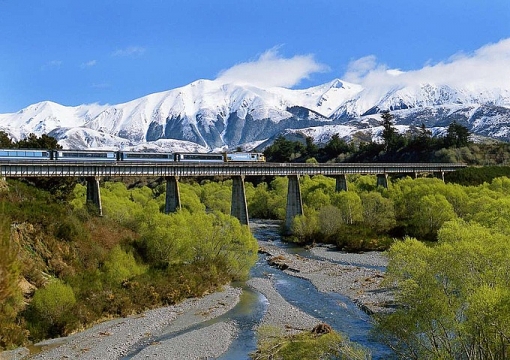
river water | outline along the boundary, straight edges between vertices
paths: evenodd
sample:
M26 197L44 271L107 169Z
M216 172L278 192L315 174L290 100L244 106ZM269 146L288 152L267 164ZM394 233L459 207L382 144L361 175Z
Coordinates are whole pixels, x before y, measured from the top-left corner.
M276 289L286 301L303 311L330 325L352 341L370 350L373 359L387 359L391 354L388 348L372 339L370 333L372 326L370 317L362 311L347 297L334 293L327 293L319 292L309 281L289 275L268 265L264 255L259 255L258 260L250 272L250 278L265 278L270 277L274 282ZM268 304L266 299L263 295L242 283L233 285L242 287L243 291L240 301L233 309L221 316L177 332L163 334L154 341L162 341L177 336L183 333L205 327L221 321L234 321L238 328L238 335L229 348L219 359L232 360L249 359L249 354L256 350L256 334L255 327L260 323ZM313 257L309 252L299 247L294 247L282 242L278 233L279 223L272 221L259 221L253 221L251 227L254 235L260 242L271 241L272 245L280 246L289 252L298 253L303 256ZM130 358L138 352L134 352L125 358Z

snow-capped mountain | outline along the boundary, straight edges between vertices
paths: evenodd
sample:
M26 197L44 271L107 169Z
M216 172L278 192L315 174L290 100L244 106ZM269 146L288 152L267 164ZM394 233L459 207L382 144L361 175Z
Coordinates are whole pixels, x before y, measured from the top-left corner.
M397 127L403 132L410 126L424 124L439 131L453 121L463 124L473 133L505 140L510 140L510 83L508 89L490 88L457 88L445 85L416 84L393 88L383 86L368 88L336 79L328 83L303 90L293 90L282 88L264 89L244 84L223 83L217 80L199 80L179 88L146 96L126 103L115 105L82 105L75 107L67 107L48 101L34 104L16 113L0 114L0 128L15 139L20 139L31 133L38 135L45 133L55 137L64 148L96 148L133 149L157 151L206 151L214 149L234 149L238 146L255 146L283 132L298 131L323 142L336 133L349 140L354 134L363 133L372 138L377 137L380 120L379 111L390 110L394 116Z

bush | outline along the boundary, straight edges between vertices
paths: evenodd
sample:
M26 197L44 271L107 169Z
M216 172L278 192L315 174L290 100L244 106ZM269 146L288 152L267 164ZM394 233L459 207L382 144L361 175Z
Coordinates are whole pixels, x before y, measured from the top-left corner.
M110 252L107 259L104 264L104 273L107 283L118 286L122 283L131 279L136 276L143 274L146 270L146 266L138 265L132 253L127 253L121 249L120 245L116 245Z
M73 289L59 280L55 280L50 282L47 286L36 291L30 305L28 318L31 335L36 339L66 335L75 328L77 324L77 320L72 311L76 303L76 299Z
M332 358L337 359L358 359L362 360L371 358L369 351L351 342L339 334L333 331L320 335L305 331L298 334L290 335L286 335L278 328L271 326L261 326L257 332L258 338L257 351L249 355L253 360L272 359L328 359Z

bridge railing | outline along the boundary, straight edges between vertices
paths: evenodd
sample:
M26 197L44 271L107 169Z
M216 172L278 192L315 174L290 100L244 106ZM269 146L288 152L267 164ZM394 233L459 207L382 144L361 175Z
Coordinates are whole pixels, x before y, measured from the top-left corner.
M267 163L175 163L168 164L146 163L130 163L118 162L114 163L86 162L47 162L26 163L20 162L0 163L0 176L5 177L84 177L95 176L106 177L129 176L148 176L152 177L171 176L236 176L240 175L249 176L271 175L276 176L301 175L324 175L329 176L349 174L383 174L437 172L449 172L458 170L466 166L465 164L451 163L345 163L323 164Z

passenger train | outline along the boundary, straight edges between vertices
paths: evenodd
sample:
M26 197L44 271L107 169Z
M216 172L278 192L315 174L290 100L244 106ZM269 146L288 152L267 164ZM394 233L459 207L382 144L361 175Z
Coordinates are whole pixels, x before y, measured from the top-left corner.
M171 162L197 162L201 163L222 162L265 162L265 156L261 153L246 153L242 152L230 153L158 153L125 151L91 150L57 150L35 149L0 149L0 161L59 161L80 162L85 161L96 162L156 162L160 163Z

